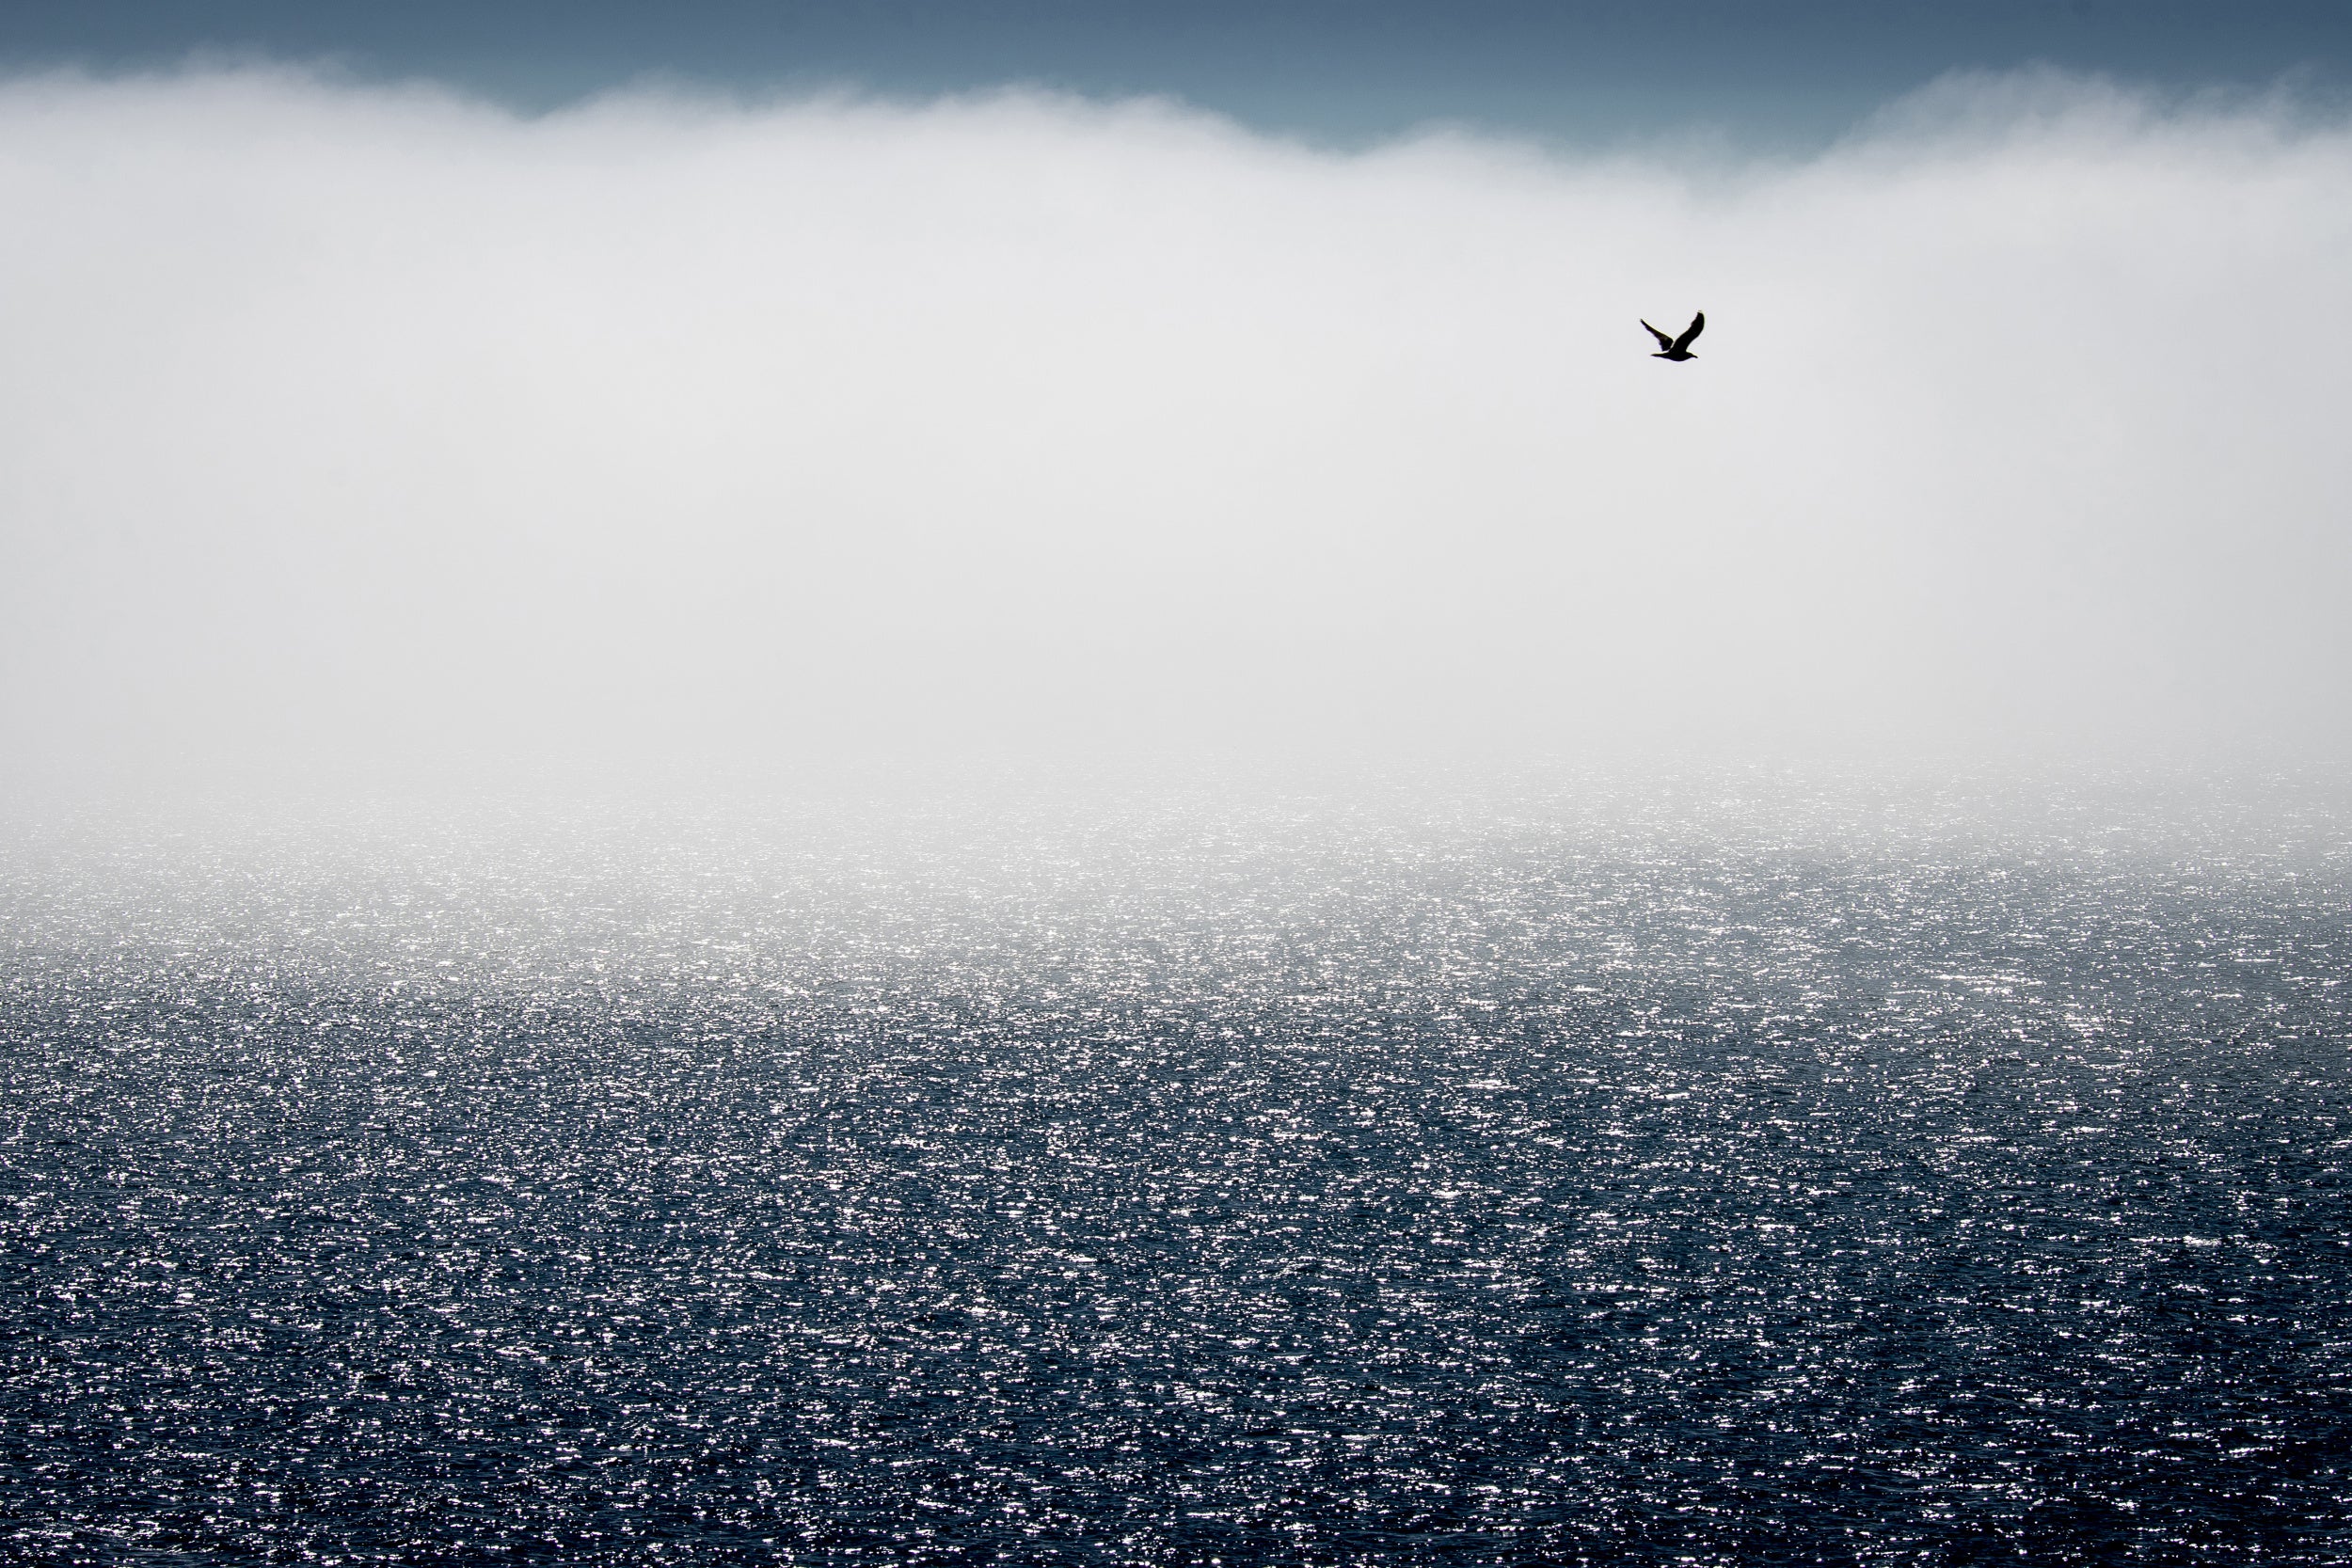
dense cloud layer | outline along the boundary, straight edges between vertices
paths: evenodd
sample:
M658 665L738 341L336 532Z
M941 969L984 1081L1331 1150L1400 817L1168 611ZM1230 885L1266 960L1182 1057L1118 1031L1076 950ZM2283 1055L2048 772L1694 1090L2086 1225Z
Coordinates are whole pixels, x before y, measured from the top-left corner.
M1348 748L1381 753L1679 751L1731 754L1916 750L2335 752L2352 730L2346 624L2352 132L2268 110L2163 109L2082 83L1994 81L1944 87L1816 162L1755 167L1671 154L1583 159L1447 135L1351 155L1295 148L1155 104L1106 108L1019 96L915 107L624 98L534 120L445 98L243 71L127 82L16 81L0 97L0 715L21 767L248 754L388 758ZM1636 317L1677 325L1702 306L1712 324L1690 366L1654 362Z

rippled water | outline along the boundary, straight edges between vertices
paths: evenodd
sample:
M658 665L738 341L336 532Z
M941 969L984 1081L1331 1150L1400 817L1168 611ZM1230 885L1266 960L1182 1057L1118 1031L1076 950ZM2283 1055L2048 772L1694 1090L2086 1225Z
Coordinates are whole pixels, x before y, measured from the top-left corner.
M1884 1562L2352 1560L2352 1085L2346 816L2322 809L2039 795L2017 806L1788 789L1762 802L1711 790L1406 803L1137 801L1016 810L316 816L298 827L28 828L8 851L0 1024L0 1537L19 1558L63 1561Z

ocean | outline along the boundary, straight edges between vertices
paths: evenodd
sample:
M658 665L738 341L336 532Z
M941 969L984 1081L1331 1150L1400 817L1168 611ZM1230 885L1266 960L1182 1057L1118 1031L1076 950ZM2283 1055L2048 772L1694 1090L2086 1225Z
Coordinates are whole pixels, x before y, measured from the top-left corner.
M859 803L367 805L293 813L20 814L0 866L0 1554L49 1563L2341 1563L2352 1560L2352 813L2342 795L2289 784L1876 784L1753 772L1663 783L1229 795L1203 789Z

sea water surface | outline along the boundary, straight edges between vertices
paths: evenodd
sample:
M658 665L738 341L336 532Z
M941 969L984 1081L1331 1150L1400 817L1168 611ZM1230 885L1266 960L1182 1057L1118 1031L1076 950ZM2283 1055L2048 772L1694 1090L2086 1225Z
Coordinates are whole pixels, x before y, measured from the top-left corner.
M2352 1561L2352 812L2293 787L1883 789L1748 774L1667 786L1238 799L1197 793L949 804L355 807L300 816L21 817L0 865L0 1552L51 1562L1955 1563Z

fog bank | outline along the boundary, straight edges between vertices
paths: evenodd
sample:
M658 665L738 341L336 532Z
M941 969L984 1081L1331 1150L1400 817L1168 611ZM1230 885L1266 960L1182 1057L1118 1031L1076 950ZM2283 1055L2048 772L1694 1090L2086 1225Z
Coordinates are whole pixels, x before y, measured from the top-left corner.
M1814 161L1738 166L1673 151L1597 159L1442 133L1357 154L1302 149L1165 104L1094 105L1020 94L919 105L624 97L534 119L429 91L362 87L293 71L233 71L135 80L25 79L0 87L0 708L14 775L319 765L364 772L680 758L822 768L838 759L1295 753L1375 756L2339 756L2347 738L2345 350L2352 347L2352 128L2272 106L2162 105L2061 78L1947 82ZM1695 364L1655 362L1636 318L1676 326L1706 309Z

